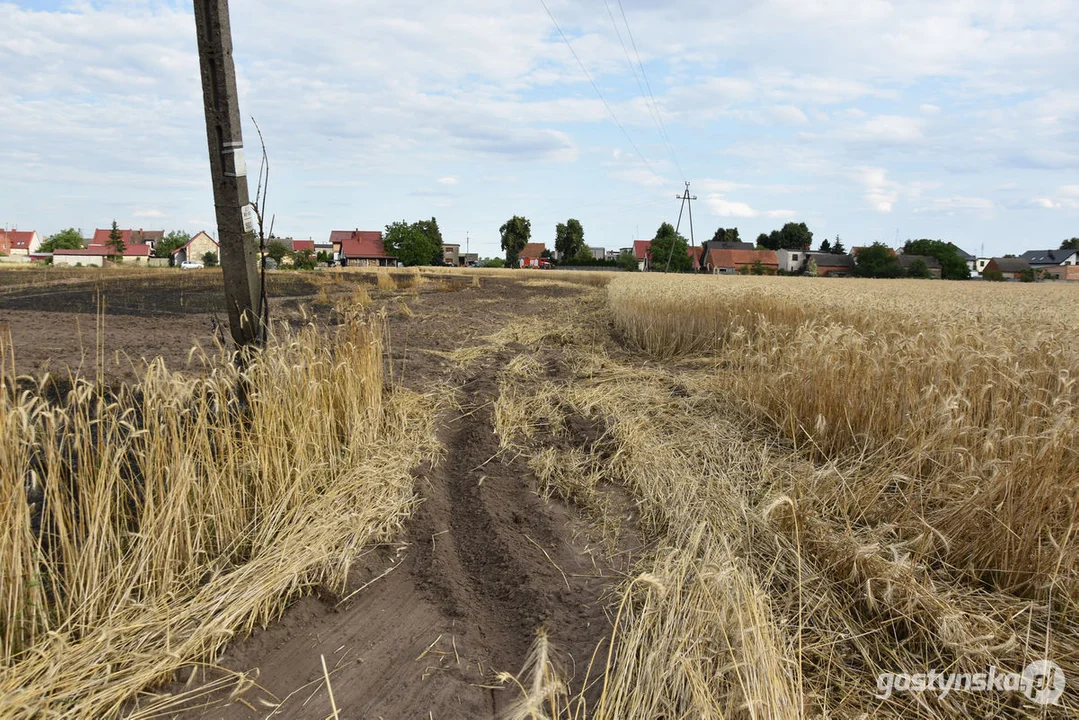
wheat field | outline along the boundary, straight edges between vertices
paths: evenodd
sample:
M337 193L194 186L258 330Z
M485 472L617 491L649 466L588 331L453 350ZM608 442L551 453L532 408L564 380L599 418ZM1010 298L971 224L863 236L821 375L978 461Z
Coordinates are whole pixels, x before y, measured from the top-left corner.
M1075 526L1079 481L1079 345L1076 341L1078 287L1059 284L1012 285L766 278L629 276L614 277L593 323L612 326L615 341L600 349L581 332L571 351L571 378L545 381L527 352L505 373L498 415L503 442L529 449L541 485L594 511L601 524L615 522L604 488L628 489L651 547L621 591L611 645L589 678L603 690L591 707L574 692L526 691L522 717L593 717L797 718L810 717L1072 717L1079 709L1079 620ZM1070 681L1058 704L1043 708L1017 693L882 693L881 673L1020 671L1042 658L1057 663ZM606 424L605 440L568 453L544 446L539 428L568 434L573 414ZM554 668L531 666L533 688L547 688Z
M333 338L311 325L297 332L281 329L269 346L241 371L225 354L202 354L203 371L197 378L172 372L159 360L149 362L138 384L110 390L92 379L74 378L66 395L50 399L47 391L20 390L9 366L0 371L0 573L0 717L86 718L131 716L130 701L146 688L172 679L177 669L210 660L229 639L275 619L289 600L317 585L340 590L356 555L369 544L394 537L414 501L410 471L419 458L432 452L429 408L412 393L383 386L383 331L377 319L352 314Z

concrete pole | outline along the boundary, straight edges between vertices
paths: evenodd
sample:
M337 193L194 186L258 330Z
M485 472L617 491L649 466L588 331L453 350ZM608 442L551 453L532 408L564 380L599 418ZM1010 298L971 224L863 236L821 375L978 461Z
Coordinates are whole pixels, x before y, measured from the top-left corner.
M232 338L239 348L262 345L265 340L265 329L262 322L263 289L259 272L259 248L254 233L254 223L249 201L230 29L228 0L194 0L194 7L203 92L209 155L227 308Z

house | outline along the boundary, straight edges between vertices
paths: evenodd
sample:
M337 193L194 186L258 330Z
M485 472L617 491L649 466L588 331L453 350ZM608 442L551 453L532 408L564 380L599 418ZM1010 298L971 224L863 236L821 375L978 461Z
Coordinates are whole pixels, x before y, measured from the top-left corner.
M779 261L776 251L767 250L721 249L711 249L705 256L705 268L709 273L718 274L734 274L740 272L748 272L757 267L762 267L765 274L776 274L779 268Z
M591 255L594 260L604 260L606 256L606 252L604 248L600 247L595 247L589 246L588 249L590 251Z
M701 261L705 253L705 247L700 247L690 246L686 249L691 261L691 270L694 272L700 272L702 268L702 264Z
M294 253L309 252L314 255L316 251L315 247L315 243L313 239L303 239L297 240L293 239L291 242L291 248Z
M818 252L808 252L806 256L806 264L811 258L817 267L817 275L821 277L844 277L852 274L855 268L855 259L853 255Z
M177 267L189 260L203 263L203 257L206 253L213 252L220 258L219 243L203 230L193 236L185 245L172 251L172 264Z
M86 248L78 249L58 249L54 251L52 257L54 265L63 265L72 266L77 265L103 267L107 261L113 261L117 256L116 248L111 245L92 244ZM147 264L151 255L151 248L148 243L127 245L122 255L122 262L139 265Z
M6 231L0 230L0 254L6 254L10 256L28 256L32 253L36 253L42 243L42 239L36 231L24 231L10 230ZM7 243L6 250L2 249L6 238Z
M164 230L154 230L148 231L141 229L136 230L128 229L119 229L120 233L125 245L140 245L144 244L148 245L152 248L156 242L160 241L164 236ZM90 246L99 245L111 245L111 229L96 229L90 242Z
M949 246L955 250L957 255L967 264L968 268L972 274L981 272L977 267L978 263L978 258L972 254L968 253L952 243L948 243Z
M919 261L924 262L929 271L930 277L937 279L941 279L942 269L941 264L939 260L932 256L900 254L898 260L905 271L909 271L912 265Z
M1045 269L1063 266L1075 265L1079 265L1079 250L1031 250L1023 253L1020 257L1026 259L1032 268L1039 269Z
M974 272L980 275L988 264L992 258L984 257L977 257L975 261Z
M652 242L651 240L634 240L632 249L638 264L638 270L643 271L650 270L651 264L651 260L650 249Z
M1021 257L1008 257L1006 258L992 258L984 269L983 274L998 272L1002 274L1004 278L1014 280L1019 279L1024 272L1032 269L1028 259Z
M540 268L549 266L549 262L543 257L543 253L547 251L544 243L527 243L518 255L519 259L520 267Z
M460 244L446 244L444 243L442 247L444 264L448 265L457 266L461 264Z
M334 260L344 266L375 267L397 267L397 257L388 254L385 250L381 231L361 231L357 229L352 231L330 231L330 242L333 246Z
M783 271L789 273L795 273L800 272L805 265L809 253L803 250L795 250L781 249L776 251L778 264L778 268Z

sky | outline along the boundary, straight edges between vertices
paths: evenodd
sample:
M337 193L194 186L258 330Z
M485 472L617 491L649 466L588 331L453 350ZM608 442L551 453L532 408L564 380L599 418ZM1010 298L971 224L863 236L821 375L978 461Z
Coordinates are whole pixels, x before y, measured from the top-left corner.
M573 216L583 222L586 244L613 249L653 235L661 222L677 222L685 180L691 183L694 235L698 243L720 227L737 227L745 240L791 221L806 222L817 240L840 236L846 246L928 237L948 240L973 253L991 256L1052 247L1079 233L1079 19L1074 0L753 0L546 0L523 0L385 1L232 0L231 21L249 172L258 169L254 117L262 128L271 167L268 203L278 236L326 238L332 229L380 229L394 221L437 217L445 242L458 242L485 256L500 255L498 226L515 214L530 218L533 240L553 245L555 224ZM187 2L0 2L0 225L50 234L64 228L125 227L213 232L215 224L192 5Z

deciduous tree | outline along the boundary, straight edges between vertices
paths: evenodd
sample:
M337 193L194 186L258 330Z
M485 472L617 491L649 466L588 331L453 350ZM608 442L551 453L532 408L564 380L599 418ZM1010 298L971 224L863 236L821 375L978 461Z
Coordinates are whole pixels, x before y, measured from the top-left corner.
M903 250L905 254L931 256L937 259L941 265L941 276L944 279L961 280L970 278L970 269L965 260L960 257L955 246L942 240L920 239L906 241Z
M651 269L655 271L668 272L686 272L692 268L692 261L687 252L688 244L685 238L675 231L674 227L669 223L664 222L658 229L650 247L651 257Z
M60 249L81 249L85 247L85 242L80 233L74 228L68 228L48 237L38 250L43 253L51 253L55 250Z
M893 251L886 244L875 242L870 246L862 248L857 255L854 274L861 277L882 278L895 278L902 277L905 273Z
M519 254L530 240L530 221L526 218L515 215L500 227L501 248L506 254L506 266L515 268L520 266Z
M555 249L559 256L564 260L576 258L584 246L584 234L582 225L576 218L569 218L566 223L556 223Z

